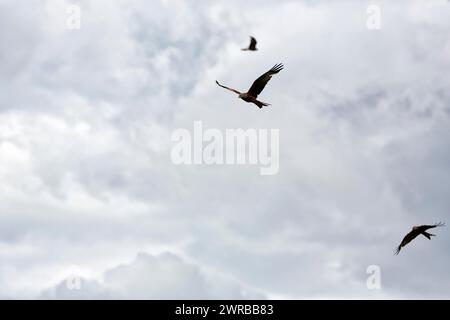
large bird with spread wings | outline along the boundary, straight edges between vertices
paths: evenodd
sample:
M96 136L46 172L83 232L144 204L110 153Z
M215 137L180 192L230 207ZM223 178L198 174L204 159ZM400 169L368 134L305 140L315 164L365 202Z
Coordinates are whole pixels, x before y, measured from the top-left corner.
M445 224L441 222L433 225L428 225L414 226L410 232L404 237L401 243L397 248L395 252L396 255L398 255L401 249L409 243L418 236L422 235L431 240L431 237L436 235L428 233L427 230L432 228L445 226Z
M250 43L248 47L246 48L240 49L243 51L257 51L258 49L256 48L257 42L257 40L252 36L250 36Z
M265 106L269 106L270 104L257 100L258 95L261 93L274 74L276 74L282 70L283 70L283 64L280 63L276 65L271 69L267 72L262 75L257 79L254 82L250 88L247 93L242 93L232 88L222 85L216 80L217 85L238 94L238 98L250 103L254 103L256 105L260 108L262 108Z

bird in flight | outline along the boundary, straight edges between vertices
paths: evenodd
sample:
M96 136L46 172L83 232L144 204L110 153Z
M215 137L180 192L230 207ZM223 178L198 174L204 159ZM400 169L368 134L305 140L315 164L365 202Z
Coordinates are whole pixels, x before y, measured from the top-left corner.
M261 93L274 74L276 74L282 70L283 70L284 66L280 63L275 65L272 69L262 75L257 79L254 82L250 88L247 93L242 93L232 88L227 87L222 85L216 80L217 85L238 94L238 98L250 103L254 103L256 105L261 109L265 106L269 106L270 104L257 100L258 95Z
M418 236L422 235L431 240L431 237L436 235L428 233L427 230L432 228L445 226L445 224L441 222L433 225L428 225L414 226L410 232L404 237L401 243L397 248L395 252L396 255L398 255L401 249L409 243Z
M248 47L246 48L240 49L243 51L257 51L258 49L256 48L257 42L257 40L252 36L250 36L250 43Z

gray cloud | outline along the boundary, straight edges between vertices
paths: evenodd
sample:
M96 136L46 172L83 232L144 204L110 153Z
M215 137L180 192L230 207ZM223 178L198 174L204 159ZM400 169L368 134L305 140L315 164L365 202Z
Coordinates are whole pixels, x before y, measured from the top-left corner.
M80 266L88 289L87 295L65 291L62 283L43 297L93 298L110 294L116 297L242 297L240 288L249 286L269 297L308 298L420 298L416 292L428 292L424 298L448 297L448 233L443 228L432 242L420 238L397 257L392 256L393 249L412 225L441 221L449 217L448 182L450 147L448 140L449 116L448 80L444 72L450 65L449 20L442 14L450 8L444 1L416 1L382 2L383 22L381 31L368 31L365 26L367 3L349 0L338 5L330 2L266 1L255 9L252 3L206 1L201 7L196 1L95 1L78 1L83 10L81 31L68 31L65 26L67 2L46 1L38 3L3 1L0 16L0 83L4 89L0 96L0 296L32 298L65 278L70 265ZM191 129L195 119L212 128L280 128L280 174L262 178L254 166L175 166L170 162L171 132L178 127ZM256 76L279 61L287 67L272 80L262 96L274 106L260 111L248 106L215 85L216 79L245 91ZM157 290L152 291L153 276L140 288L132 273L153 270L164 279L172 274L165 267L177 269L182 276L170 283L160 282ZM381 266L383 290L376 292L366 289L366 267L373 264ZM217 293L211 291L203 269L225 274ZM246 44L250 33L259 39L261 51L250 56L238 50ZM158 256L167 250L196 261L192 265L174 256ZM150 252L124 267L111 268L133 259L140 252ZM189 292L192 283L198 281L205 283Z

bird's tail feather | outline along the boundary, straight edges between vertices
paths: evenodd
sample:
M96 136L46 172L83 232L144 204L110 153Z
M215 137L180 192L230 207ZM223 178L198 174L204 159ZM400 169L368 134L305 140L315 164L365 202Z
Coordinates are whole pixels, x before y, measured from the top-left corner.
M427 238L430 240L431 240L431 237L436 235L426 232L421 233Z
M266 106L271 106L271 104L263 102L256 100L255 99L255 103L260 109Z

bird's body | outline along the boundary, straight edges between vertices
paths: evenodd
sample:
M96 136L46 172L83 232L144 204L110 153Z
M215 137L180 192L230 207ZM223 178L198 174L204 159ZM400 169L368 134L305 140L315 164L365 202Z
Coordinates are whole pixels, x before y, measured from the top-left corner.
M427 230L433 228L438 227L445 226L445 224L441 222L433 225L428 225L414 226L410 232L404 237L401 243L397 248L395 254L399 254L400 250L409 243L417 237L417 236L422 235L431 240L431 237L436 235L427 232Z
M262 91L270 80L273 75L283 70L283 64L277 64L271 69L255 80L248 92L242 93L235 89L221 85L216 79L216 83L221 87L238 94L238 98L250 103L254 103L256 105L260 108L265 106L269 106L270 104L262 102L257 99L258 96Z
M240 93L238 97L243 100L249 103L253 103L259 107L260 108L264 107L265 106L269 106L270 104L263 102L260 101L256 99L257 98L250 95L247 93Z
M252 36L250 36L250 43L248 47L246 48L240 49L243 51L257 51L258 49L256 48L257 42L257 40Z

